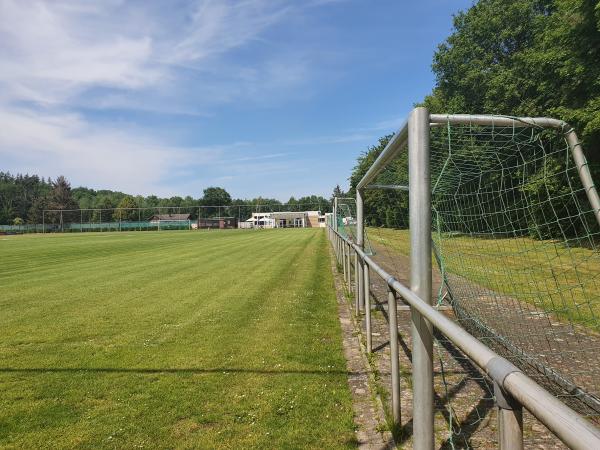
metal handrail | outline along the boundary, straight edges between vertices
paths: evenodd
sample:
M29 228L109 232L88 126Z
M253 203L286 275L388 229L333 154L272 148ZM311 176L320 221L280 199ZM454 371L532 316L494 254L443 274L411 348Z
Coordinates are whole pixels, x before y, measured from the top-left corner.
M389 288L403 298L406 303L416 310L488 375L494 382L497 396L507 394L525 408L565 444L574 449L585 449L600 448L600 430L576 412L561 402L506 359L496 353L453 321L424 301L407 287L393 277L362 251L358 245L344 237L329 225L330 238L334 235L338 242L347 247L347 251L353 250L356 256L362 263L367 265L385 281Z

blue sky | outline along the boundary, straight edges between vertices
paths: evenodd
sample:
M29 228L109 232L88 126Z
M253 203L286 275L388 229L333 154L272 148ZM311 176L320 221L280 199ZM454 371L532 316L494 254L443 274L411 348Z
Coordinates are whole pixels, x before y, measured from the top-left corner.
M54 177L63 173L74 185L121 190L131 194L201 197L203 188L216 185L224 187L235 197L249 198L261 195L283 199L315 193L328 196L337 182L345 187L356 157L381 136L396 130L415 102L430 92L435 80L430 68L434 50L450 33L453 14L470 6L471 0L422 0L418 2L391 0L241 0L158 0L79 0L0 0L0 170L34 173Z

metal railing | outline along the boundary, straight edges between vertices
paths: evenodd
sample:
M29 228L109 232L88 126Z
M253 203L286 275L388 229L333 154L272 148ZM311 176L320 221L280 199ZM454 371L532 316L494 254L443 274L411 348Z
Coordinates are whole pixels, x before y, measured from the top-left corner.
M354 258L354 289L356 312L365 311L367 351L371 352L371 315L369 288L369 270L373 271L384 280L388 287L389 328L392 372L392 414L395 427L401 423L399 376L398 333L396 321L397 300L399 295L411 308L413 412L413 441L415 449L429 450L434 448L433 326L492 378L498 411L499 447L503 449L523 449L523 423L522 408L524 407L564 443L574 449L600 448L600 430L549 393L509 361L496 353L460 326L435 309L432 304L432 270L430 156L429 149L430 129L441 124L498 125L513 127L550 127L562 130L567 141L583 186L596 218L600 224L600 200L576 134L568 124L560 120L545 118L519 118L477 115L430 115L427 109L422 107L414 109L403 126L392 138L356 187L356 238L354 242L343 236L337 231L337 219L328 226L328 233L349 288L352 284L351 262ZM364 253L365 232L363 191L370 188L408 190L409 200L410 264L410 288L402 284ZM408 146L408 186L372 185L377 176Z
M339 264L342 268L345 282L350 286L358 286L360 278L358 269L352 277L350 260L355 259L354 268L364 265L363 274L367 276L370 269L388 285L388 304L391 371L391 408L394 425L401 426L399 348L398 344L397 303L400 297L410 306L414 316L420 316L419 325L426 327L430 334L433 326L467 356L492 379L498 411L498 446L502 449L523 449L522 407L524 407L564 443L572 449L600 449L600 430L540 386L509 361L494 352L452 320L426 302L412 290L398 281L362 251L358 245L328 226L328 236ZM423 375L417 372L418 366L413 356L414 368L412 374L414 410L420 405L426 410L423 414L433 414L433 399L429 402L429 393L423 391L416 382ZM369 284L365 279L363 297L355 289L355 305L357 311L365 311L365 331L367 342L367 351L371 352L371 330L369 295L367 291ZM429 430L423 430L422 435L414 437L414 448L433 448L433 421ZM413 341L413 355L416 346L421 344Z

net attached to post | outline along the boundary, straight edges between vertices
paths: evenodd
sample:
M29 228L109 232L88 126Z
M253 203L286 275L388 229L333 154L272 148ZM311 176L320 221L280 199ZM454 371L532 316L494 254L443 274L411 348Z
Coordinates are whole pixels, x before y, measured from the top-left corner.
M441 124L432 128L430 132L433 254L434 262L434 303L450 305L454 318L489 347L509 360L568 405L594 422L600 423L600 361L596 353L600 345L600 228L587 198L563 130L526 126L515 119L514 126ZM438 443L454 447L474 447L496 442L493 394L489 380L449 341L438 333L435 344L436 432L446 426L449 432L435 438ZM377 253L376 261L403 283L410 284L410 245L408 215L408 152L404 150L381 172L365 191L365 219L371 242ZM531 417L525 421L526 442L554 446L554 437ZM384 289L373 286L374 294L384 303ZM410 340L410 329L401 330L402 339Z
M357 242L357 219L356 198L337 198L337 216L335 219L337 223L337 231L343 236L354 242ZM367 255L373 255L374 253L367 234L365 233L364 237L363 250Z
M600 364L596 353L600 345L600 254L598 247L600 228L588 201L569 147L561 130L538 127L523 127L516 121L514 126L445 125L432 130L431 138L433 237L443 276L449 289L453 307L463 325L494 349L508 358L579 412L593 416L600 415Z

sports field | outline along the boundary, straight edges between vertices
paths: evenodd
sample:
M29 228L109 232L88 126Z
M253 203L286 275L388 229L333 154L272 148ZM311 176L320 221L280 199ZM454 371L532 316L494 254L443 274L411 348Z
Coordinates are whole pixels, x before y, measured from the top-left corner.
M0 236L0 448L341 448L354 446L352 411L326 239L323 229L249 231L100 233L96 234Z

